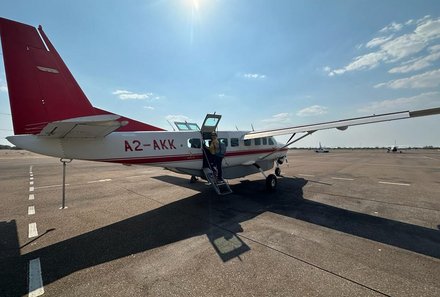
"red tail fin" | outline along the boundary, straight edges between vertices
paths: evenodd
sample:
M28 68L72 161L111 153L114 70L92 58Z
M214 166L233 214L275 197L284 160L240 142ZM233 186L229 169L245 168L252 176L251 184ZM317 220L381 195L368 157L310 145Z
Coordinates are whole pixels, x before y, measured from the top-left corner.
M55 121L78 117L102 114L106 112L95 109L87 98L40 26L38 30L31 26L2 18L0 18L0 31L7 82L15 134L38 134L47 123ZM138 122L137 130L163 130L159 128ZM134 123L124 126L126 132Z

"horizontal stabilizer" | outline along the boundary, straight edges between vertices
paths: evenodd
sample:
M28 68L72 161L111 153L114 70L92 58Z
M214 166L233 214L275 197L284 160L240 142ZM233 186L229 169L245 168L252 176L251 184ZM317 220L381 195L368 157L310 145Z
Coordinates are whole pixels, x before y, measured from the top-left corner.
M37 136L43 136L57 138L91 138L104 137L128 123L126 121L118 122L119 116L115 115L100 115L96 116L89 116L76 118L53 122L46 125Z

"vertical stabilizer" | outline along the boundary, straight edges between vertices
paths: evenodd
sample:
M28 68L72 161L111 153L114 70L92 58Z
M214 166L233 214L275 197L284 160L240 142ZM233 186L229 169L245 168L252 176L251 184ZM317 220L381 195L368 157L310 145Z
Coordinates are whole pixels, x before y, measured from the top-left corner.
M78 117L96 115L97 113L81 89L40 26L38 30L31 26L2 18L0 18L0 31L5 69L15 134L37 134L48 122Z

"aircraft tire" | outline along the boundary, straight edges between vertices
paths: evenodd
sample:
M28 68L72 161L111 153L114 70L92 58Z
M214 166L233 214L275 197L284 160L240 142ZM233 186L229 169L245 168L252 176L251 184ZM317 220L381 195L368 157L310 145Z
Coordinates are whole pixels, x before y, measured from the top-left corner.
M195 176L191 176L190 181L190 183L196 183L197 181L197 177Z
M274 174L270 174L266 179L266 189L271 192L275 190L277 185L277 179L275 175Z
M278 177L282 176L281 175L281 169L278 167L276 167L275 170L275 175Z

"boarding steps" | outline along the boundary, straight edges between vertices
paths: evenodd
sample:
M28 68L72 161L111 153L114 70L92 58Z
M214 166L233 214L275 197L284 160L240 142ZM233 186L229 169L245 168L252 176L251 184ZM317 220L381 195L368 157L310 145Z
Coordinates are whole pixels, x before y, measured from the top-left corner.
M203 171L207 180L212 186L218 195L224 195L231 194L232 192L228 183L226 180L218 181L213 172L210 168L203 168Z

